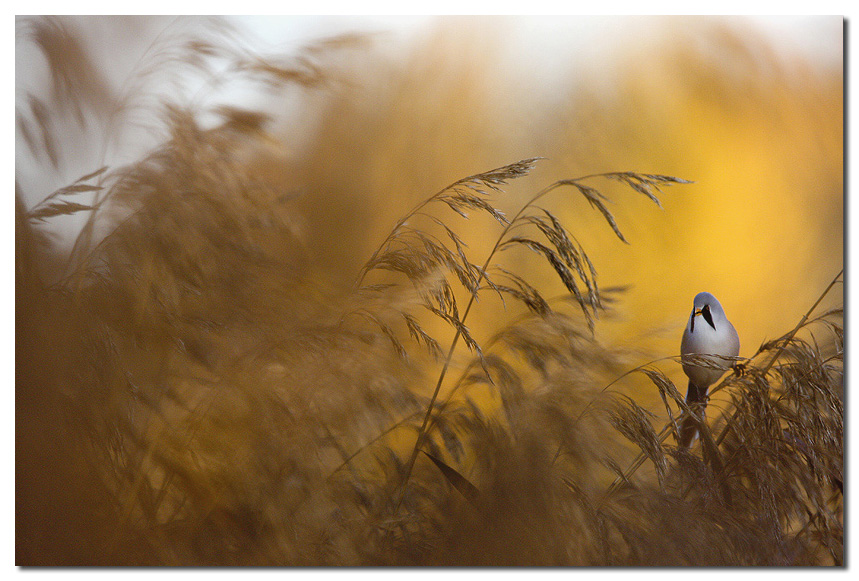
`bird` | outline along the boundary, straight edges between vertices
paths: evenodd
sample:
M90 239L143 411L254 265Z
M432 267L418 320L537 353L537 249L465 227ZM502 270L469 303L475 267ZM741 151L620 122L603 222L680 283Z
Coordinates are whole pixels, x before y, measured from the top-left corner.
M683 370L689 379L688 389L685 401L695 413L700 413L700 419L704 421L708 389L731 367L740 350L740 343L737 331L728 319L722 306L715 296L708 292L700 292L694 298L692 311L685 328L681 342L681 358ZM687 417L681 424L679 436L679 445L684 448L689 448L698 434L698 424L694 417Z

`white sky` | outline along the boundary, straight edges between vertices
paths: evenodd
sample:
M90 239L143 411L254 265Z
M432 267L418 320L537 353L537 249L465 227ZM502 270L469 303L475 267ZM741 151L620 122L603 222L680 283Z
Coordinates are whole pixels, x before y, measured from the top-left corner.
M234 20L246 26L263 40L275 47L281 46L287 48L319 37L355 30L392 30L406 36L410 33L430 24L433 16L303 16L233 16ZM829 59L840 56L842 48L831 33L831 17L822 18L814 15L774 16L759 16L747 16L779 45L786 50L795 50L810 56ZM525 15L529 34L528 41L540 47L549 44L560 44L586 40L590 34L601 32L601 26L593 27L593 21L616 22L617 16L594 16L578 19L582 26L575 28L577 17L535 16ZM576 31L575 37L570 34L571 25ZM816 29L820 30L820 34L808 34Z

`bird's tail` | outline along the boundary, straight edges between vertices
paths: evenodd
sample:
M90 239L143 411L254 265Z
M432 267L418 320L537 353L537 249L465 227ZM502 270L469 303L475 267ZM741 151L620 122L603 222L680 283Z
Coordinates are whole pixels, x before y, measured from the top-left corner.
M686 399L686 401L693 413L698 414L703 421L706 417L705 412L707 397L707 388L698 388L690 379ZM679 445L684 448L689 448L698 435L698 423L695 417L686 417L681 424L679 436Z

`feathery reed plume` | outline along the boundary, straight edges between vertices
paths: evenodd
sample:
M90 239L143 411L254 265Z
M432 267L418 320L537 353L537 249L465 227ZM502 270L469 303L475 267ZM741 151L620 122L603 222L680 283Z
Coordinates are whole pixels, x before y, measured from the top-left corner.
M439 285L424 295L424 306L456 330L405 469L402 489L407 486L415 461L423 443L429 421L459 339L463 339L467 347L478 355L485 370L486 366L481 348L471 335L465 323L483 283L499 294L508 294L545 316L549 306L535 288L518 276L494 264L495 253L515 247L525 247L543 256L578 303L592 331L597 310L601 307L595 268L579 243L554 214L537 204L543 197L558 188L570 186L578 190L592 206L600 211L619 239L626 242L613 216L604 204L606 197L595 188L582 182L597 177L617 179L659 204L653 190L674 183L690 183L686 180L669 176L628 172L614 172L558 181L535 194L510 220L485 200L487 194L480 186L486 186L497 191L505 181L526 174L538 159L529 159L459 180L424 201L400 220L361 270L357 284L361 284L368 273L375 269L390 270L406 275L413 285L422 285L432 271L439 269L451 271L470 295L467 305L460 316L455 296L446 277L440 280ZM406 224L409 219L424 212L424 208L435 202L442 202L467 220L466 209L480 210L489 214L504 227L481 267L476 266L467 259L460 239L445 225L445 229L455 246L455 251ZM497 268L515 287L495 284L488 273ZM532 226L547 242L542 242L531 235L509 235L514 230Z

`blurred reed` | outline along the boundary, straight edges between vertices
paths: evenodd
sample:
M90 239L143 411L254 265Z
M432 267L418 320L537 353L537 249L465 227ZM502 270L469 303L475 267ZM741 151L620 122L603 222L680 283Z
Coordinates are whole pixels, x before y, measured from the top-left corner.
M592 152L574 163L557 143L606 148L631 121L620 118L598 138L560 127L527 141L531 149L560 151L559 163L516 154L524 142L497 137L515 129L481 106L493 80L478 53L454 62L418 51L409 74L357 73L374 54L372 38L349 35L311 45L290 58L264 56L234 42L217 21L210 36L156 40L141 70L179 66L258 83L281 95L300 95L318 115L318 123L298 147L285 119L261 111L161 97L149 120L164 137L159 146L127 166L86 168L80 178L29 207L20 184L16 193L16 563L28 565L843 565L843 313L837 305L785 320L738 374L723 379L701 450L677 449L672 435L687 408L672 379L679 353L643 364L642 350L605 340L599 330L624 311L630 290L596 281L629 258L611 259L639 242L625 232L639 221L623 209L656 202L670 210L685 180L661 174L603 170L607 158ZM76 38L62 19L27 20L72 112L107 100L83 50L58 53ZM64 151L49 115L65 115L31 96L19 113L19 128L34 151L56 166ZM69 215L86 216L74 246L66 251L43 232L44 224ZM441 27L432 38L442 56L460 46ZM107 128L123 126L132 107L119 99ZM841 292L837 285L812 290L823 305ZM436 73L435 93L426 93L426 79Z

